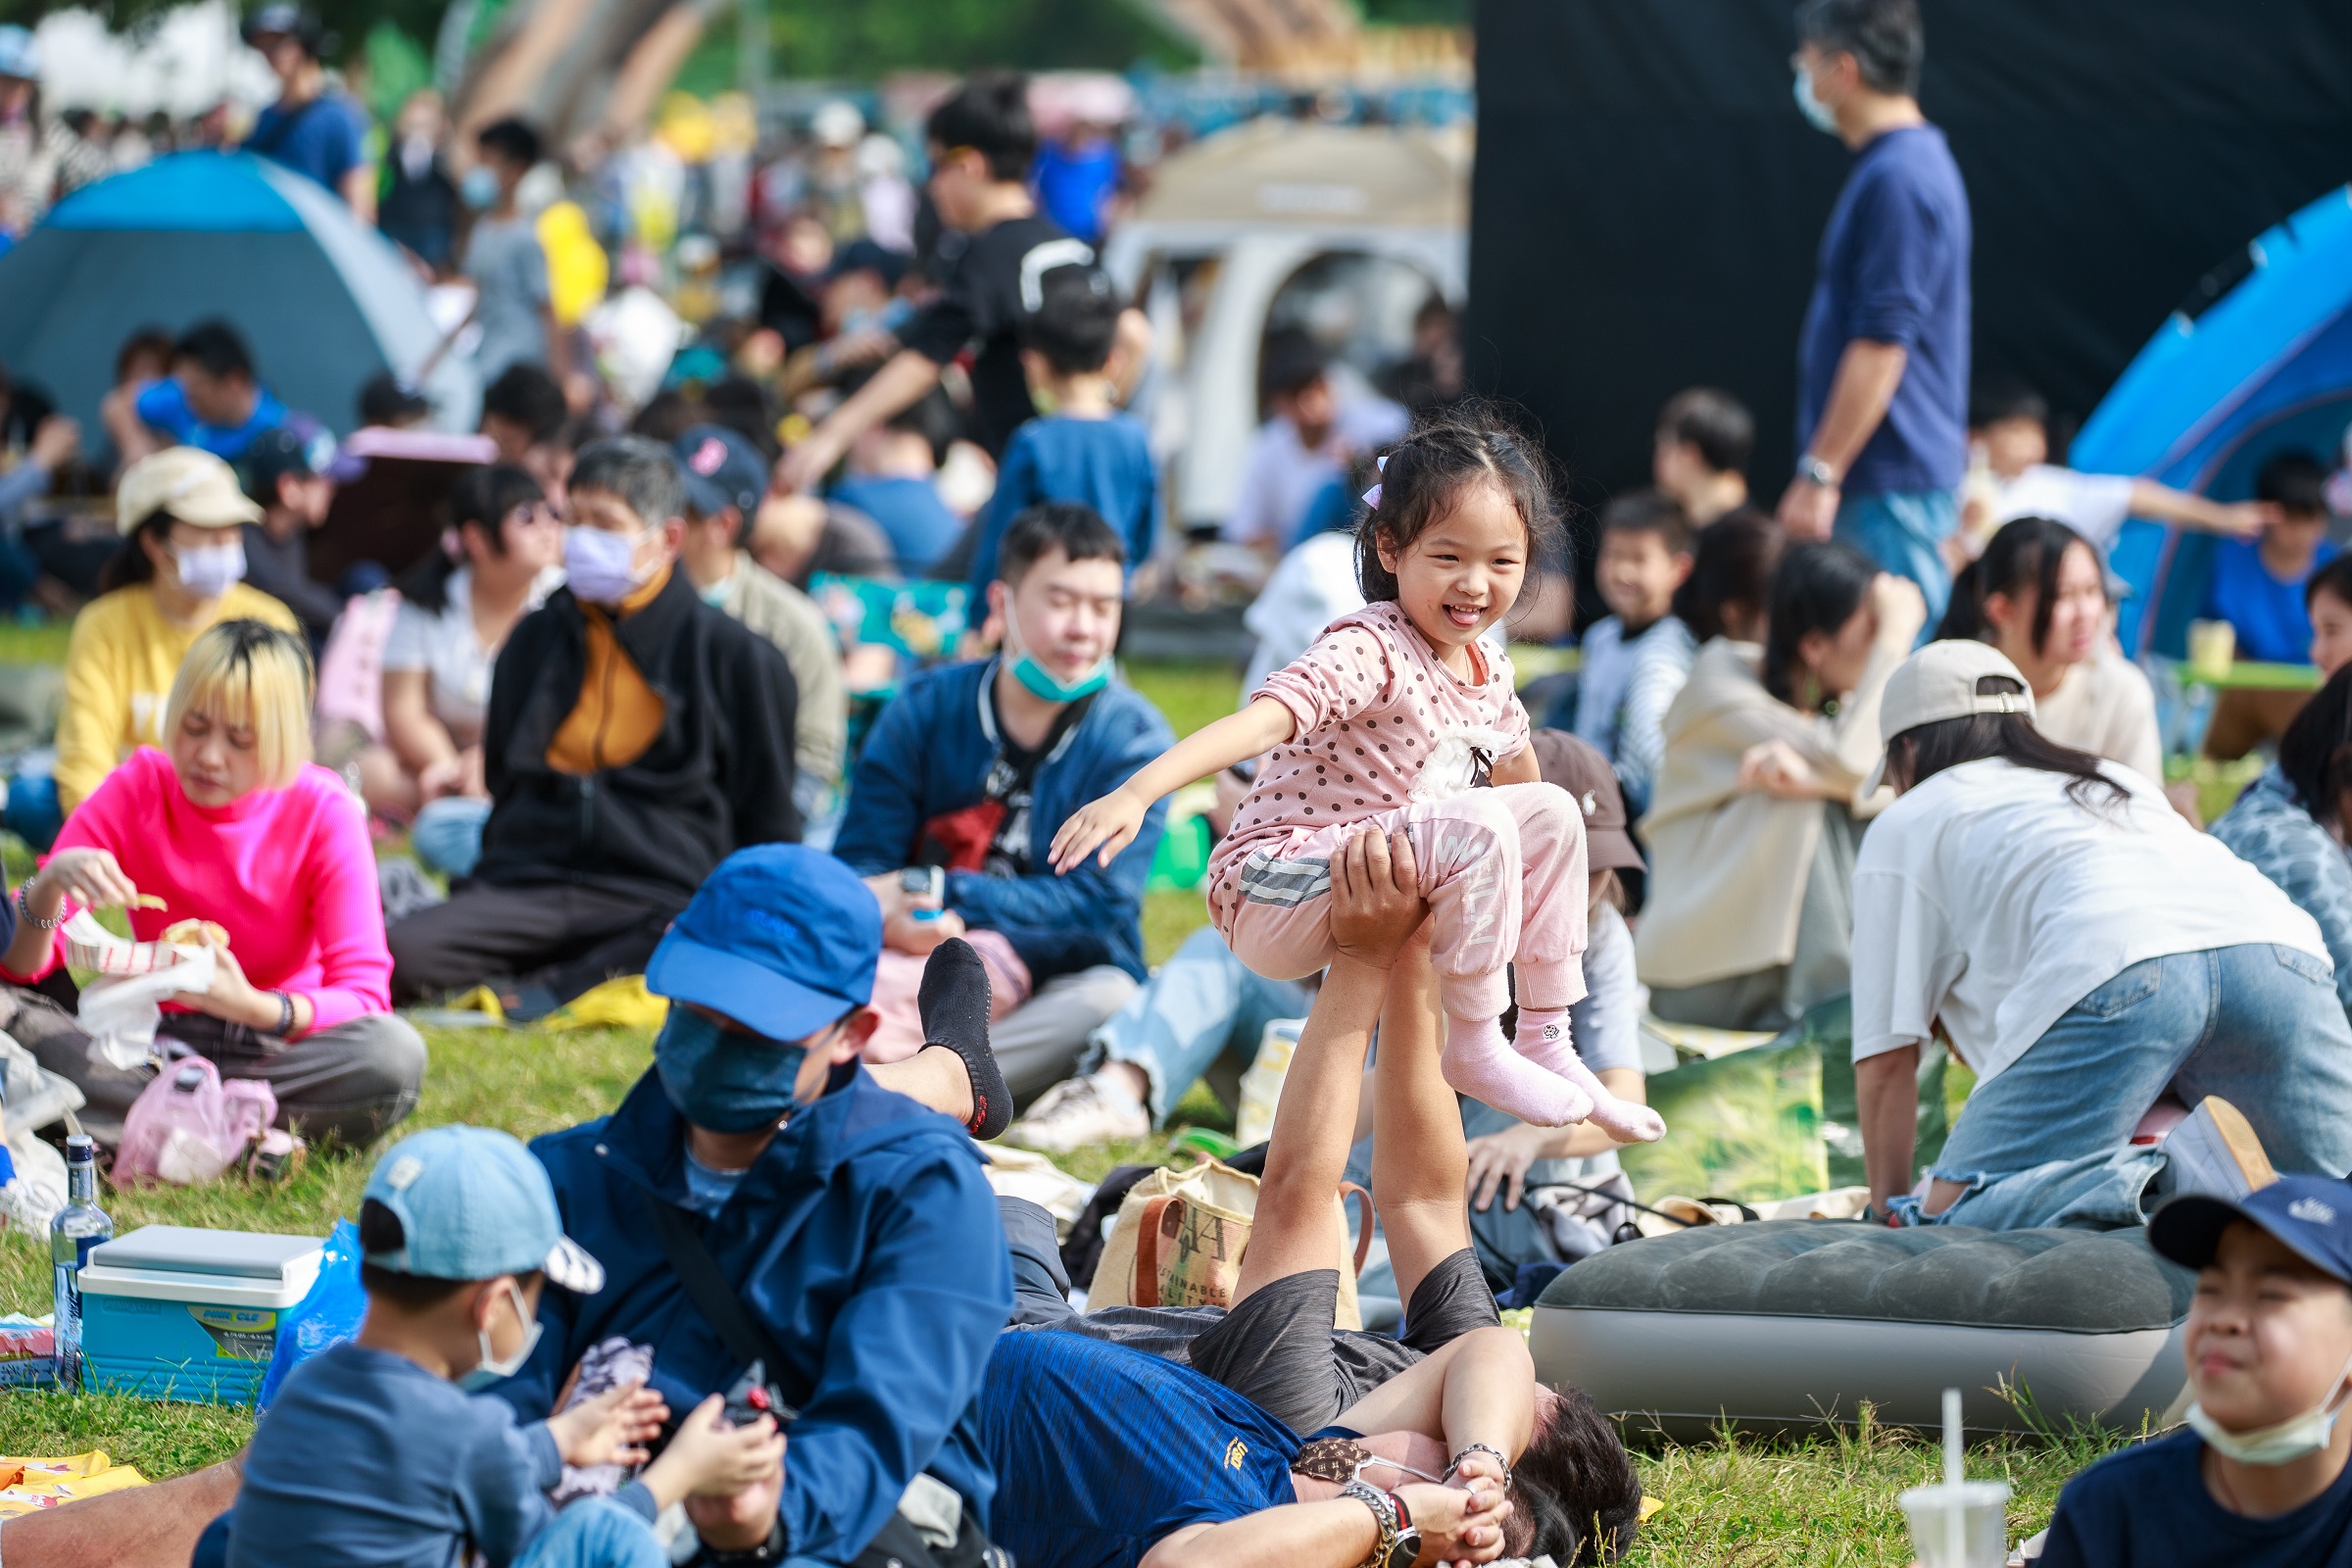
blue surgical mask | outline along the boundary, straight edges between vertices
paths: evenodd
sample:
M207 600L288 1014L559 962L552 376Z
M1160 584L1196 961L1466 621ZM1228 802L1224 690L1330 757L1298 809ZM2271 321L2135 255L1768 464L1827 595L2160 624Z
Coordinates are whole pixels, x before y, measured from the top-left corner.
M1012 664L1012 675L1023 687L1042 700L1059 704L1071 703L1101 690L1109 682L1113 662L1107 658L1087 674L1074 681L1062 682L1028 654L1023 654Z
M495 173L485 166L477 165L466 172L460 182L460 197L467 207L476 211L485 211L497 205L501 192L500 183Z
M1074 680L1065 682L1054 674L1021 645L1018 632L1011 626L1009 614L1004 652L1014 679L1029 692L1044 701L1060 704L1073 702L1099 691L1107 685L1114 668L1114 660L1107 655L1088 672Z
M693 1125L716 1133L749 1133L775 1126L798 1105L796 1083L808 1047L726 1030L691 1008L673 1004L652 1049L656 1066L670 1103Z
M1826 134L1838 135L1838 127L1834 112L1820 102L1813 92L1809 71L1801 66L1796 69L1792 85L1794 101L1806 121L1816 129Z

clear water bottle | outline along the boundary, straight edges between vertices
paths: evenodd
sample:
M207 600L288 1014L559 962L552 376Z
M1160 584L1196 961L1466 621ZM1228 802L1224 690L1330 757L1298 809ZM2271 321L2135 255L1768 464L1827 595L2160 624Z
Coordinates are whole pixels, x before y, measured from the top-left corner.
M51 1237L54 1271L54 1330L56 1382L61 1390L77 1393L84 1385L78 1274L92 1248L113 1238L113 1220L96 1201L95 1145L89 1136L75 1133L68 1138L68 1204L52 1218Z

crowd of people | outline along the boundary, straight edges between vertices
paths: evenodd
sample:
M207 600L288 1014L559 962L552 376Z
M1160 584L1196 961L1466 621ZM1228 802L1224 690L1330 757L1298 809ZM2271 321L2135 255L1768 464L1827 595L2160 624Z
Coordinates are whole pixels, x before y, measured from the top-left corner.
M350 469L223 322L128 342L103 416L117 537L101 561L36 529L9 537L16 576L76 587L49 819L9 811L46 855L0 910L0 1026L85 1095L82 1126L109 1147L158 1064L123 1066L79 1020L62 926L76 909L122 909L135 940L199 942L215 977L163 1004L168 1049L271 1084L285 1125L316 1143L364 1150L409 1116L431 1066L402 1006L461 1000L529 1022L625 976L668 1003L647 1071L610 1115L537 1140L436 1127L382 1152L359 1214L367 1322L293 1373L243 1458L129 1504L224 1564L441 1559L462 1540L498 1564L1276 1565L1612 1559L1634 1540L1642 1491L1617 1431L1578 1391L1543 1386L1496 1300L1622 1239L1620 1147L1677 1136L1647 1102L1639 1021L1780 1032L1846 997L1871 1223L2133 1230L2200 1276L2189 1361L2211 1498L2177 1540L2351 1493L2323 1362L2343 1348L2352 1140L2352 569L2329 542L2326 466L2287 450L2234 506L2054 465L2047 410L2022 391L1968 397L1968 210L1955 166L1914 97L1923 43L1912 0L1812 0L1799 11L1798 106L1857 152L1798 352L1804 454L1773 515L1749 498L1753 419L1730 393L1694 387L1658 414L1651 483L1606 505L1575 681L1521 688L1504 641L1563 636L1576 600L1557 477L1540 443L1463 389L1438 330L1392 401L1295 334L1266 343L1263 426L1223 541L1264 567L1245 704L1181 740L1116 659L1140 570L1168 550L1150 438L1125 409L1152 362L1151 328L1043 202L1022 82L975 74L931 113L924 207L954 239L921 255L847 233L813 291L620 421L574 363L518 193L543 150L518 121L482 127L467 245L491 460L464 467L426 552L314 581L305 548ZM990 1141L1052 1152L1152 1133L1201 1077L1248 1067L1279 1019L1296 1027L1246 1251L1222 1303L1082 1309L1098 1249L990 1183ZM2106 549L2132 514L2226 535L2205 607L2249 658L2315 662L2327 680L2211 833L2167 789L2154 687L2117 643ZM289 94L255 142L364 206L308 18L274 7L255 24ZM1151 969L1142 912L1172 792L1213 779L1205 925ZM809 595L820 574L961 594L962 627L944 647L864 644ZM2196 1456L2171 1439L2070 1489L2048 1561L2156 1562L2089 1520ZM1339 1328L1345 1253L1332 1195L1367 1181L1402 1315L1394 1333ZM1920 1059L1943 1049L1975 1074L1949 1139L1917 1169ZM2316 1401L2329 1412L2286 1491L2254 1479L2271 1429ZM80 444L50 424L0 505L36 493ZM320 723L321 669L367 670L361 714ZM369 388L365 423L411 424L422 406L392 382ZM994 470L993 497L951 505L956 447ZM378 866L377 841L400 836L440 885Z

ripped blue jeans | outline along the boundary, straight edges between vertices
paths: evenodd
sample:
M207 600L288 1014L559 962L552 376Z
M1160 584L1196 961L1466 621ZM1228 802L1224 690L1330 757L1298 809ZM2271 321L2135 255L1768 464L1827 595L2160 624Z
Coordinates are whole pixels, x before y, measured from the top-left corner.
M2013 1063L1971 1094L1931 1174L1968 1189L1941 1214L1923 1217L1909 1200L1897 1200L1905 1220L2008 1230L2054 1226L2111 1229L2141 1224L2164 1154L2129 1142L2139 1120L2169 1085L2190 1105L2215 1095L2243 1112L2278 1171L2341 1176L2352 1170L2352 1033L2326 959L2281 946L2251 944L2147 958L2082 997Z

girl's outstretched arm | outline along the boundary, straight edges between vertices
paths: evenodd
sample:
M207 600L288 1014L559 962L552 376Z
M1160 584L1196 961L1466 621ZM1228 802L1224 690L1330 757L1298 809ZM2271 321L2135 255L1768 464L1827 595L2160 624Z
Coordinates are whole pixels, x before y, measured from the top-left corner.
M1182 740L1132 775L1121 787L1080 808L1065 821L1051 845L1050 858L1056 872L1065 874L1099 849L1099 862L1105 867L1134 837L1147 811L1156 800L1195 780L1211 776L1239 761L1257 756L1294 738L1297 721L1288 706L1270 697L1258 697L1240 711L1214 721Z

